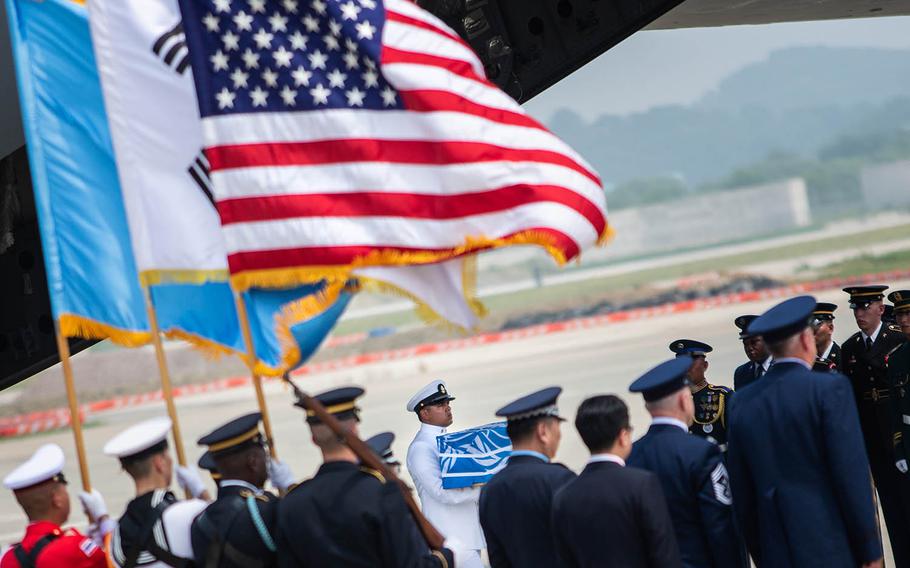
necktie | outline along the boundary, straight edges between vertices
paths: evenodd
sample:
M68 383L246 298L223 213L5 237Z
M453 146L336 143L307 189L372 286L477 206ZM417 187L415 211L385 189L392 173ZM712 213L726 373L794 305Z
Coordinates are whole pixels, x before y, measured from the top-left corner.
M756 366L755 370L754 375L756 379L760 378L763 374L764 372L764 368L762 364L756 363L755 366Z
M871 351L873 346L873 342L871 338L867 336L865 340L866 352Z

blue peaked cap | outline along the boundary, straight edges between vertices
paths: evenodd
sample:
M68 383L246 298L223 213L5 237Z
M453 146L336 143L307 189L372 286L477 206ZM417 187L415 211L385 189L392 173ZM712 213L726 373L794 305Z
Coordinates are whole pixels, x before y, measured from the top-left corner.
M663 398L677 391L690 384L687 374L693 362L693 358L687 354L682 354L673 359L661 363L644 374L630 385L629 392L640 393L644 396L645 401L649 402Z
M762 336L766 342L773 342L785 339L798 333L809 326L817 303L814 297L806 295L793 298L781 302L765 312L751 323L748 328L748 334Z

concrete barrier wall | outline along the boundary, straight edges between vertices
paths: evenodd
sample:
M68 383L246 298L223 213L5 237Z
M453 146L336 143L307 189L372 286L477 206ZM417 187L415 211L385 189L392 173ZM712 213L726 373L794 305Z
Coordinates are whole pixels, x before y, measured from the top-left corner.
M600 251L594 251L585 257L622 257L704 246L793 230L807 226L812 222L806 185L802 179L791 179L785 181L733 190L699 195L684 199L644 207L611 212L609 217L618 235L610 246Z
M910 207L910 160L901 161L864 167L861 173L861 181L864 200L867 208L873 210Z

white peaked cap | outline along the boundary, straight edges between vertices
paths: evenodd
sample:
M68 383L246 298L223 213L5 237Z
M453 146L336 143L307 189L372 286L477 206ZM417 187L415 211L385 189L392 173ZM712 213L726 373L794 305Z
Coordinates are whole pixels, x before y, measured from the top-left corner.
M443 400L455 400L449 393L445 382L441 380L435 380L426 385L417 392L407 403L406 408L408 412L414 412L422 407L422 403L432 398L432 402Z
M135 455L160 443L166 439L173 423L168 417L156 417L134 425L121 432L105 444L102 452L106 455L121 458L125 458Z
M61 473L65 462L64 453L58 444L44 444L25 462L20 465L4 478L3 482L6 488L14 491L30 487L49 480Z

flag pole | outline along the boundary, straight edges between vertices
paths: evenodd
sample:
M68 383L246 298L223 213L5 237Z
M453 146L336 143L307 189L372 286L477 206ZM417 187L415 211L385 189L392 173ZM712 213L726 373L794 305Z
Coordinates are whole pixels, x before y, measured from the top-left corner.
M271 423L263 388L261 376L255 371L255 367L257 359L245 301L241 293L235 290L234 294L239 323L248 357L248 365L252 375L252 379L262 419L263 428L269 447L270 454L273 459L277 459L277 453L272 432Z
M83 490L87 493L91 492L91 485L83 435L82 428L82 420L80 415L70 359L69 345L66 338L61 333L59 320L54 321L57 346L63 372L70 414L70 424L74 435L77 458L79 466Z
M185 467L187 463L175 402L174 401L169 371L163 346L155 309L151 297L148 285L143 285L142 288L144 297L159 371L162 393L171 422L175 448L178 464ZM187 489L186 494L188 498L193 497Z

